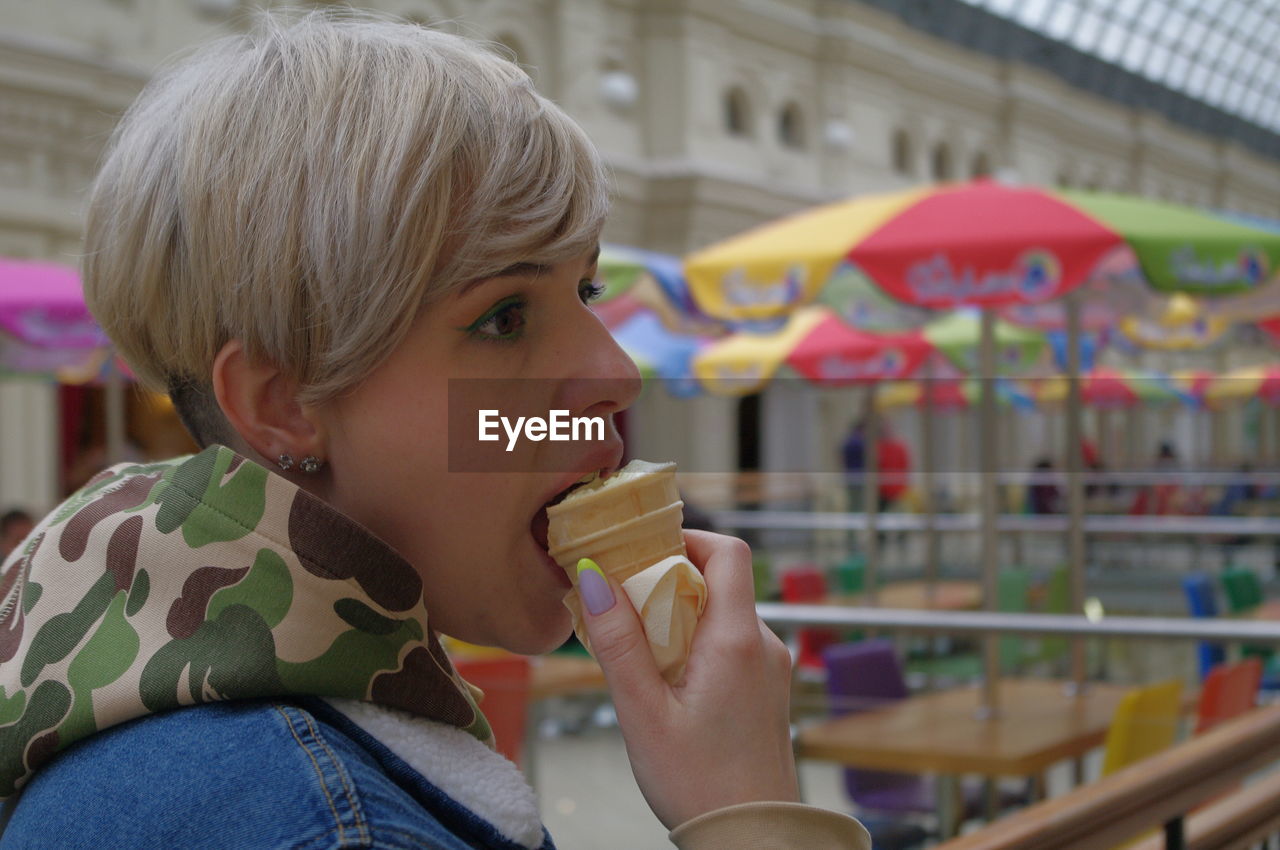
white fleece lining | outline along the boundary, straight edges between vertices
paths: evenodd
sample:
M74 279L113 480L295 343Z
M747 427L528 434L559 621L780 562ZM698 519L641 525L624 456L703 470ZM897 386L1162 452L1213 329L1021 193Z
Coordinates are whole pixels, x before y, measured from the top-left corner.
M515 764L463 730L390 708L350 699L331 698L326 701L403 760L435 786L494 827L504 838L533 850L542 846L544 838L536 795Z

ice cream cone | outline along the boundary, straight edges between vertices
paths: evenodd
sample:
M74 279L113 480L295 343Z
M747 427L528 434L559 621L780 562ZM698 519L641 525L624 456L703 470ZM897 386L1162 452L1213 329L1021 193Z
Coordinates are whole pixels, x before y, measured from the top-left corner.
M573 616L574 630L585 647L591 650L577 587L579 559L588 558L619 584L639 616L660 674L671 683L683 676L695 628L706 602L706 585L700 573L687 558L682 529L683 507L675 481L675 463L655 464L635 461L606 481L593 482L571 493L563 502L548 508L548 552L567 572L574 586L563 599Z
M646 567L673 555L686 555L682 532L683 506L675 481L675 463L661 465L645 464L634 472L635 464L605 482L575 492L559 504L548 508L548 550L553 559L565 568L576 587L578 559L589 558L620 583Z

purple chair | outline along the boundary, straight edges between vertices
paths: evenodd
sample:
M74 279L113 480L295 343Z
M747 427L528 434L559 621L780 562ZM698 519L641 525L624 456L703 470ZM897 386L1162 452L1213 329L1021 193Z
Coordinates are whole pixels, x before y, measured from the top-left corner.
M877 639L829 646L822 654L828 674L826 686L832 713L838 715L870 710L908 697L909 693L898 656L891 640ZM893 815L923 814L934 815L937 811L936 787L924 775L848 768L844 772L846 793L859 809ZM964 787L962 820L981 813L983 802L982 787L967 782ZM1027 803L1027 794L1001 792L1000 807Z

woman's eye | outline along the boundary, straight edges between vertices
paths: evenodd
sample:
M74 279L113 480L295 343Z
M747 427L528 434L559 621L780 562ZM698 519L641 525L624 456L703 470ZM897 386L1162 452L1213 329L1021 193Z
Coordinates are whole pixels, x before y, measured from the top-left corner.
M580 298L584 304L590 304L597 300L605 291L605 285L594 279L584 279L579 284L579 294Z
M525 311L526 306L524 301L518 298L504 300L475 322L470 329L475 335L484 338L498 340L511 340L517 338L524 329L526 321Z

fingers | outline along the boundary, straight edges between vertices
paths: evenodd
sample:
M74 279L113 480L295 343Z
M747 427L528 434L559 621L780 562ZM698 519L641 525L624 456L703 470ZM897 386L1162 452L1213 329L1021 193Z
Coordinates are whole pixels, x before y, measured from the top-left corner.
M625 705L652 700L665 684L660 675L641 622L625 592L592 563L588 568L579 570L579 588L583 603L583 618L593 653L600 664L611 692L620 710Z
M756 633L758 619L755 612L755 599L750 547L738 538L709 532L689 530L685 532L686 545L690 558L702 571L707 584L708 597L704 620L745 637Z

